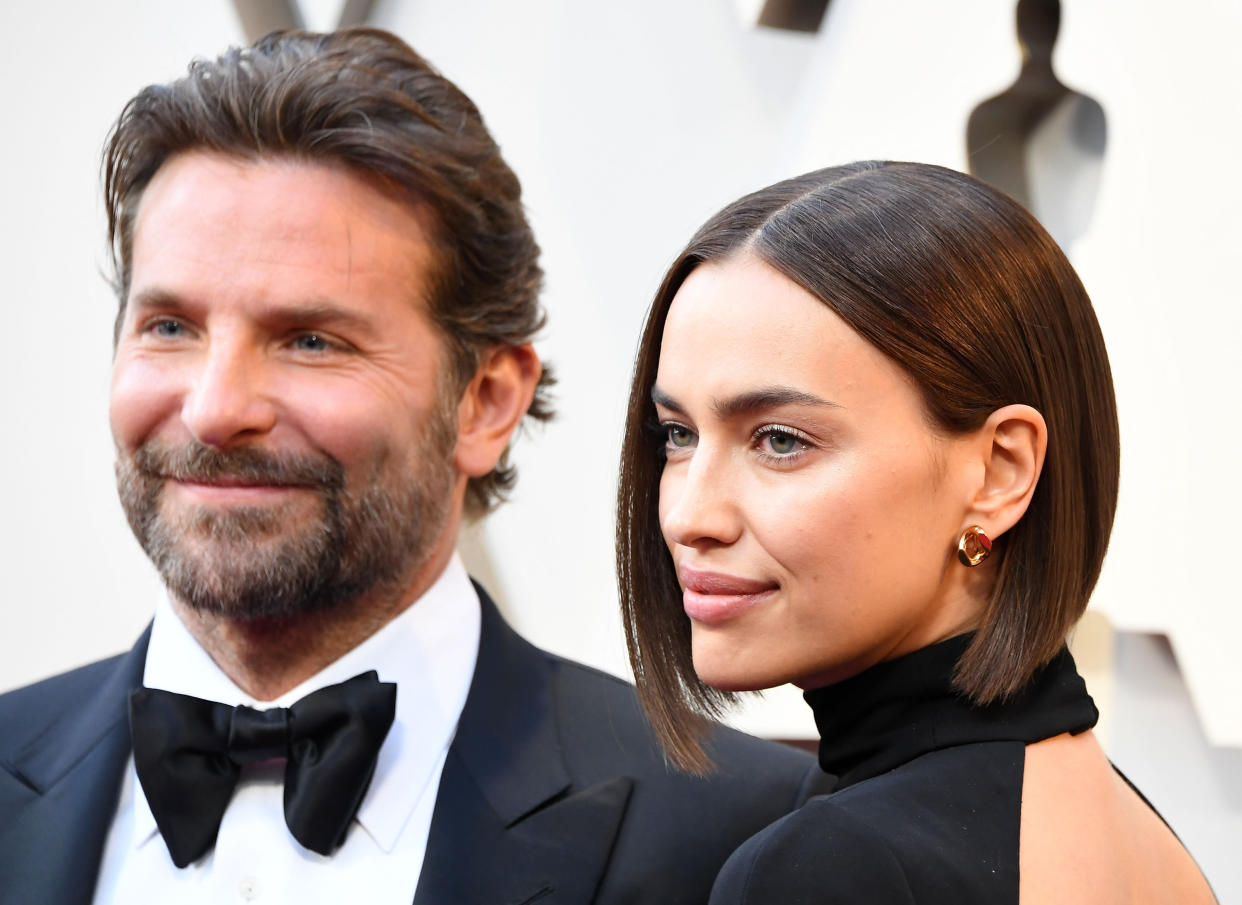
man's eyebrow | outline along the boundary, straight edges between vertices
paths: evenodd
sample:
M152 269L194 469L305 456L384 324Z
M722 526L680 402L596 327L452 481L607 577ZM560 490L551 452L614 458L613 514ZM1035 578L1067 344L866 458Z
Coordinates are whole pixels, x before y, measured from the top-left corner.
M126 302L128 308L180 308L185 307L181 299L173 293L157 288L147 288L136 293L132 293Z
M305 303L285 304L276 304L260 310L260 315L263 319L280 323L310 327L321 326L339 326L373 330L373 325L367 316L329 300L313 300ZM146 308L176 310L192 309L196 307L175 293L156 287L141 290L130 298L129 305L138 309Z
M785 386L771 386L758 389L724 399L714 399L712 403L713 410L718 417L724 420L786 405L795 405L818 407L840 408L839 404L801 390ZM672 397L654 385L650 396L655 404L678 413L684 413L684 408Z
M311 327L318 325L329 326L348 326L363 329L373 329L371 319L359 312L327 300L317 300L301 304L283 305L273 306L268 313L268 317L293 324Z

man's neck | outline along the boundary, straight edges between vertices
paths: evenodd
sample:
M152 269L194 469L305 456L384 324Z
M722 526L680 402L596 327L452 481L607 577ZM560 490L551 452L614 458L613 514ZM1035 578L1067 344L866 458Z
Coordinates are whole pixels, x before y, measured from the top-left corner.
M244 619L196 610L172 595L172 607L190 633L223 672L242 690L259 701L272 701L318 673L367 639L411 606L435 583L452 557L455 546L455 532L446 532L446 537L412 578L395 591L390 589L376 591L329 610L312 612L284 619Z

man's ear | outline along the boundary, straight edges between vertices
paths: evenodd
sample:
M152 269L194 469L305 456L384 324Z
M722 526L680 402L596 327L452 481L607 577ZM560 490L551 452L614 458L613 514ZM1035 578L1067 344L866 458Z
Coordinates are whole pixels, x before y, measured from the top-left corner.
M984 465L983 480L966 515L966 525L977 524L993 539L1012 528L1026 512L1041 473L1047 449L1047 428L1043 416L1029 405L1015 404L995 410L978 433Z
M495 467L522 418L530 407L543 366L530 343L518 346L498 345L485 352L477 370L464 392L458 407L458 433L455 451L455 464L460 472L470 477L483 477Z

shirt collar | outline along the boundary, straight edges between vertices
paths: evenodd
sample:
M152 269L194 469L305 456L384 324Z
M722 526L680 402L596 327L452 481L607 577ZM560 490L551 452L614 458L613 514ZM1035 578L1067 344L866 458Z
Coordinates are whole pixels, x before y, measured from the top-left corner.
M479 599L458 556L454 556L436 582L418 600L364 642L275 701L259 703L236 686L189 633L164 594L157 605L144 672L143 685L233 705L244 704L259 708L288 706L315 690L375 668L381 681L397 683L395 720L380 750L373 779L355 818L381 849L390 852L422 796L437 791L431 787L444 754L453 737L471 682L477 657L481 617ZM133 790L135 848L147 842L158 830L141 786L135 780Z

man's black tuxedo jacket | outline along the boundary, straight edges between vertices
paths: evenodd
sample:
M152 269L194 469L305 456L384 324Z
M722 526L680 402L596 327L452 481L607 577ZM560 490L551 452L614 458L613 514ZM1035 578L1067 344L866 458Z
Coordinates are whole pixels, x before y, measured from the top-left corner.
M808 755L719 729L712 750L720 769L709 780L678 775L666 768L628 683L540 651L514 633L483 594L483 617L478 664L441 781L415 905L564 905L706 902L717 869L742 841L819 790L823 776ZM89 905L130 748L126 698L141 681L147 641L145 634L132 651L0 696L0 902L27 905Z

